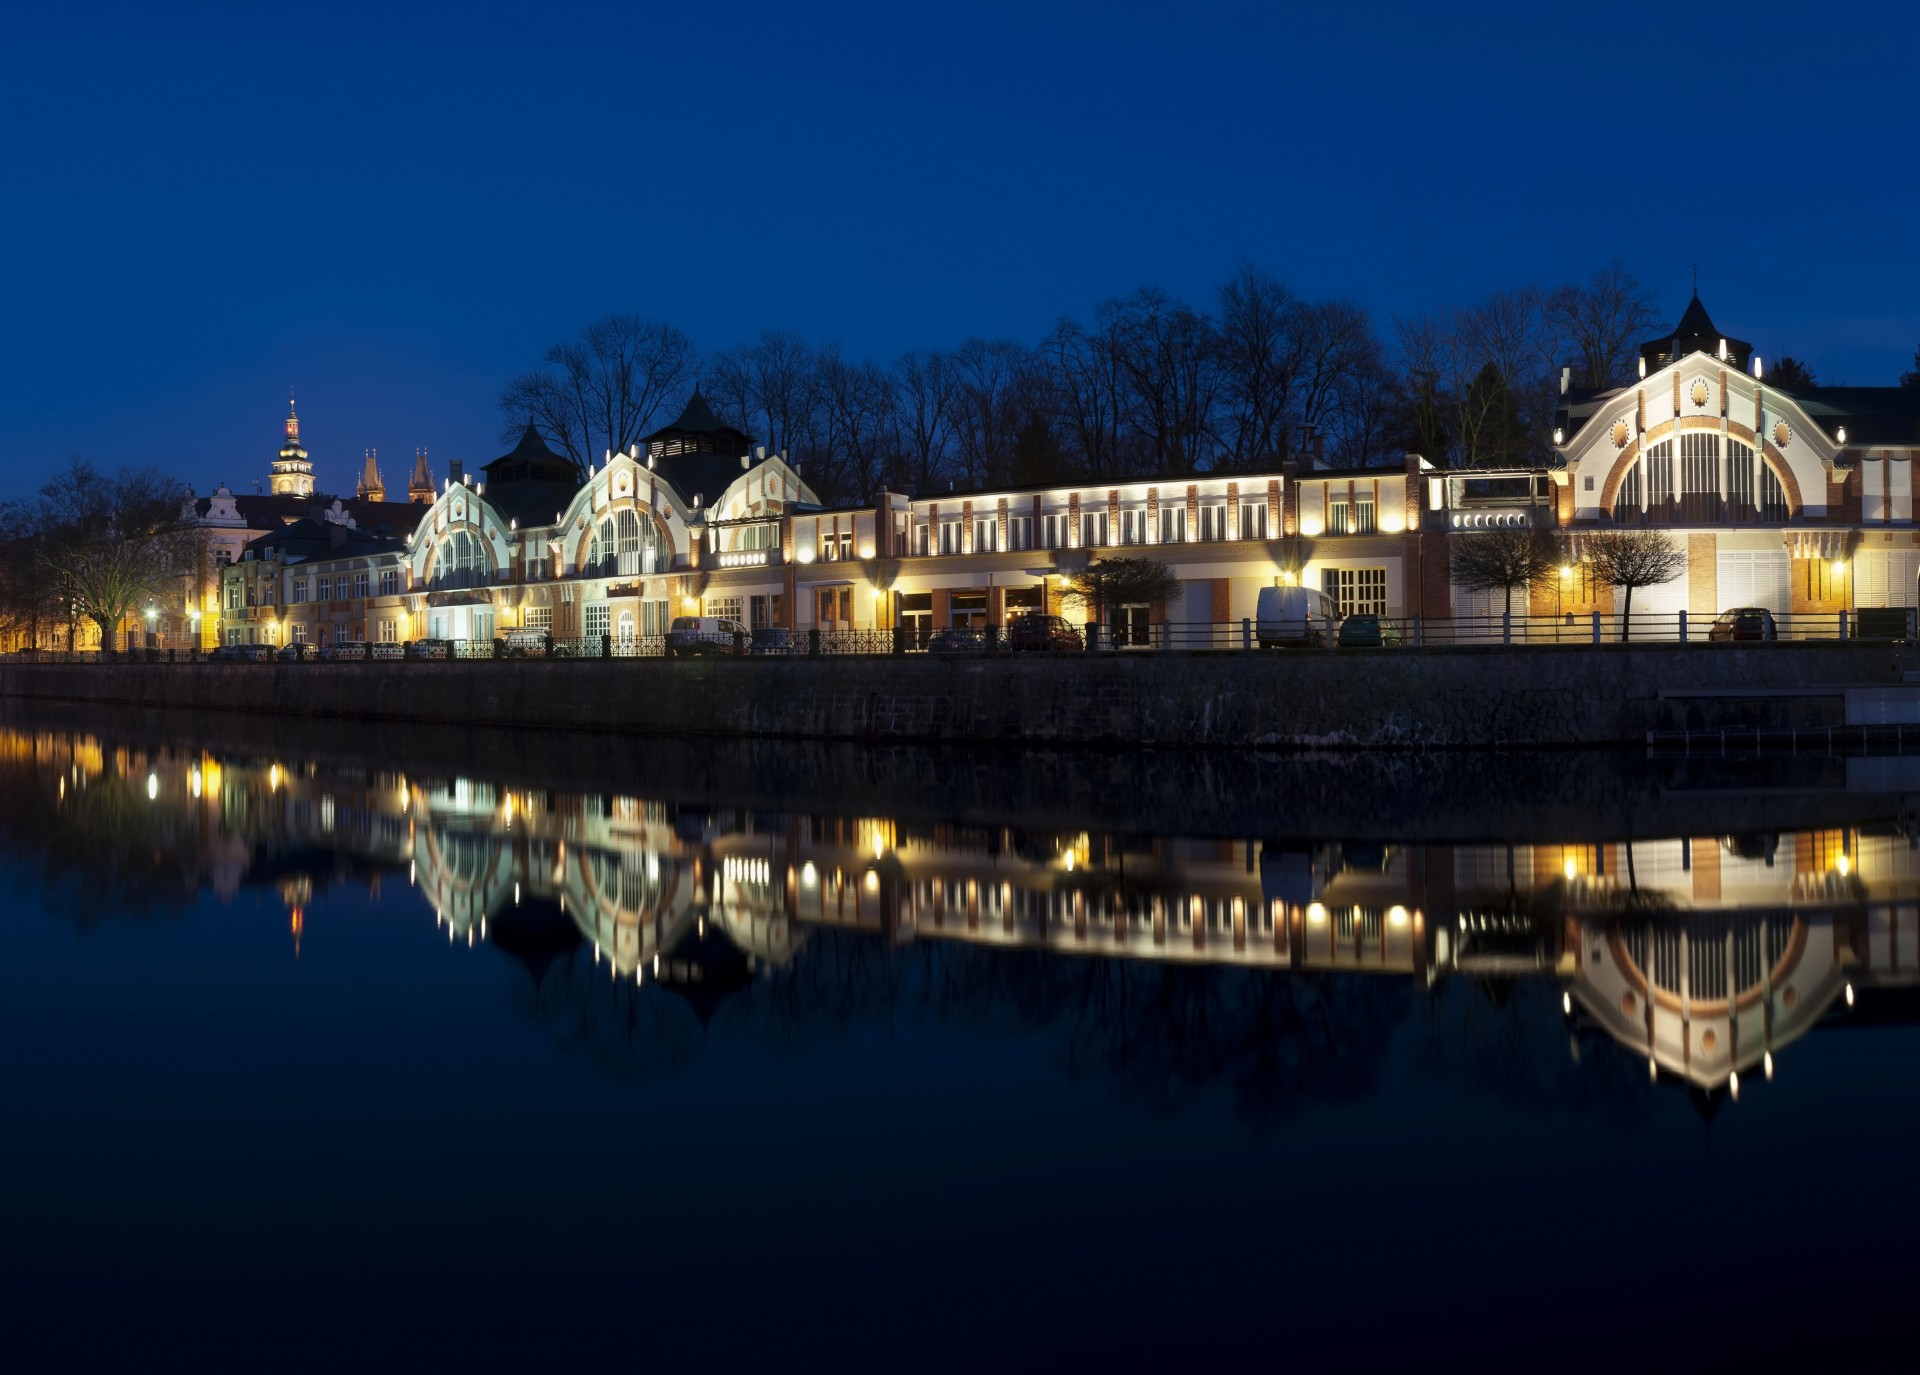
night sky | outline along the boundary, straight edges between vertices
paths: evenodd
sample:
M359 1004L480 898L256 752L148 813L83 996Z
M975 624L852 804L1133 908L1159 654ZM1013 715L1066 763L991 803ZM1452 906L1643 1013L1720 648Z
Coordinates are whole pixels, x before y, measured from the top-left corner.
M208 7L49 7L8 15L1 96L7 193L0 237L0 497L23 493L74 451L107 465L151 460L200 488L264 477L292 385L322 488L350 489L364 447L378 446L389 484L403 483L415 445L470 462L500 453L499 385L595 315L623 309L674 321L710 350L780 325L880 358L977 335L1035 341L1058 318L1150 282L1202 304L1238 261L1253 260L1307 295L1355 298L1388 334L1391 313L1465 302L1496 287L1567 282L1618 256L1657 292L1669 322L1685 304L1693 262L1714 320L1768 356L1798 355L1826 382L1892 384L1920 344L1920 180L1914 171L1916 15L1908 8L1510 6L1025 4L1000 5L546 5Z

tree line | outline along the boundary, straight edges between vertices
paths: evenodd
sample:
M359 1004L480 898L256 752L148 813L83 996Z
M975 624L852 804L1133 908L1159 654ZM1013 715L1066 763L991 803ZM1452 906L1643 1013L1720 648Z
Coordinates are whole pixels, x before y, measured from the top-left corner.
M911 349L887 361L856 357L783 328L707 355L677 326L631 314L610 315L546 351L542 364L512 379L501 391L502 435L510 441L530 419L581 471L671 420L696 381L719 416L769 447L805 462L808 482L828 502L867 500L876 493L1268 469L1307 451L1349 468L1394 463L1409 449L1445 466L1496 466L1542 460L1549 449L1563 366L1583 388L1619 385L1632 379L1638 342L1658 330L1653 296L1617 261L1580 283L1499 291L1472 305L1391 319L1385 329L1351 300L1307 298L1257 266L1243 265L1201 305L1149 286L1100 303L1086 319L1063 318L1039 341L970 338L949 349Z

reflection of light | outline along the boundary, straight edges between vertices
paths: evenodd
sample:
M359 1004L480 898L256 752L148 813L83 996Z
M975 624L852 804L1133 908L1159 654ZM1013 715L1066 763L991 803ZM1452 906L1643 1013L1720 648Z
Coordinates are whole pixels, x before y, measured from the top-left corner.
M1309 905L1307 912L1307 918L1310 923L1317 924L1325 923L1326 915L1326 908L1318 902Z
M1847 566L1844 560L1834 560L1831 565L1831 570L1835 577L1844 576Z
M521 884L516 880L514 888L514 893L513 900L516 907L521 903Z
M1770 1050L1763 1055L1763 1073L1765 1078L1770 1081L1773 1076L1773 1059Z
M1855 1002L1855 995L1853 986L1850 982L1845 985L1844 992L1845 1001L1847 1006L1852 1007Z
M157 799L159 788L157 775L150 773L147 778L146 785L147 796L150 801Z
M1067 872L1072 872L1075 865L1075 853L1070 849L1064 853L1064 866Z
M1739 1090L1739 1077L1737 1071L1730 1072L1728 1084L1730 1098L1734 1100L1738 1100Z
M1409 916L1406 907L1397 905L1390 908L1387 914L1388 923L1395 927L1403 927L1408 924Z
M199 768L195 766L190 771L189 779L191 796L196 799L200 799L203 795L203 777Z
M281 781L281 771L279 765L276 763L270 766L269 783L270 790L277 791Z
M1835 870L1843 878L1850 874L1851 866L1851 859L1843 853L1837 857L1835 864Z
M1563 1011L1563 1015L1571 1015L1572 1007L1570 992L1563 991L1562 1003Z
M1566 879L1570 881L1576 878L1578 873L1576 861L1569 855L1563 862L1563 871Z
M809 861L802 866L800 877L802 885L809 888L816 886L818 879L817 870L813 862Z
M1656 1061L1650 1057L1648 1063L1649 1081L1657 1080L1658 1071Z
M869 870L865 876L865 888L870 893L878 893L880 886L880 879L877 871Z

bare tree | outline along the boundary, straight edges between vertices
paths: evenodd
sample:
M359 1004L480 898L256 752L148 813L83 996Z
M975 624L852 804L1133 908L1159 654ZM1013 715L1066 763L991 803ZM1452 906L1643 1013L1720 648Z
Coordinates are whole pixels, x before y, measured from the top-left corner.
M1920 347L1916 347L1914 358L1914 366L1912 370L1902 374L1899 384L1902 388L1913 389L1920 389Z
M919 492L931 492L945 476L949 464L953 425L952 412L957 381L947 355L936 351L910 351L900 356L893 365L894 412L897 447L904 462L890 480L897 486Z
M955 380L953 416L956 447L962 476L970 488L1001 481L1012 468L1017 439L1028 418L1026 403L1032 388L1032 361L1026 348L1010 340L988 341L976 338L965 341L952 355Z
M1209 466L1214 450L1214 407L1219 385L1216 336L1211 320L1158 288L1143 287L1128 297L1105 302L1095 311L1099 328L1113 337L1116 358L1129 395L1128 420L1144 445L1147 471L1167 475L1193 472Z
M1105 623L1109 610L1126 605L1153 604L1167 601L1181 590L1183 583L1164 563L1152 558L1098 558L1067 579L1066 596L1087 606L1095 623Z
M1452 581L1460 587L1477 592L1503 591L1505 613L1511 616L1513 591L1528 588L1556 573L1558 558L1551 535L1535 528L1503 528L1456 536L1450 541L1449 570Z
M103 649L112 647L117 629L145 603L161 596L178 578L192 552L192 535L180 521L184 486L155 469L141 466L106 475L77 455L30 502L16 508L12 515L39 563L43 596L50 586L69 603L75 615L92 621L98 628Z
M1625 384L1633 375L1636 344L1656 329L1655 298L1618 259L1592 274L1585 286L1563 285L1544 300L1543 312L1547 327L1559 347L1555 352L1571 361L1576 386L1597 390Z
M1301 361L1300 322L1304 308L1278 280L1250 264L1243 264L1219 291L1218 340L1222 413L1220 426L1228 466L1240 471L1271 464L1286 454L1293 386Z
M513 378L500 393L504 439L511 441L530 420L558 452L571 459L580 477L605 451L625 450L651 429L664 408L677 403L695 380L697 354L689 338L675 327L631 314L612 314L585 327L576 339L554 345L545 354L546 365Z
M1040 347L1040 355L1051 374L1057 430L1077 452L1078 467L1085 476L1098 479L1115 477L1126 469L1129 437L1124 428L1128 399L1113 331L1106 328L1092 334L1075 321L1062 319Z
M1630 639L1631 596L1636 588L1667 583L1686 570L1686 551L1661 531L1642 528L1604 530L1581 536L1582 555L1591 565L1596 582L1626 589L1621 618L1621 640Z

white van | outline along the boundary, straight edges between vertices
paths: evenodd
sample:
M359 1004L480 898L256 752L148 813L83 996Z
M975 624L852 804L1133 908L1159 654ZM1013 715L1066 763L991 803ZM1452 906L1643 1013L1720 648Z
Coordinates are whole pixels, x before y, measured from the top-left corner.
M1303 586L1261 587L1258 598L1256 634L1259 647L1316 646L1330 643L1339 618L1334 600L1321 590Z

